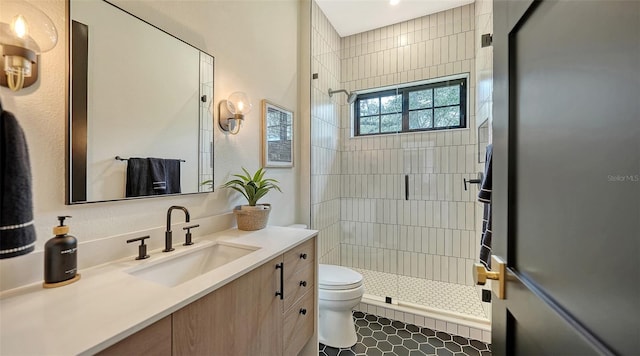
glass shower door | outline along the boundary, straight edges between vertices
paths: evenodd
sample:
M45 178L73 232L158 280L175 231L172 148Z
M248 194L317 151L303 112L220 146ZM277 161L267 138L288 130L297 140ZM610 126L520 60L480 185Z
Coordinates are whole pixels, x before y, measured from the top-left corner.
M361 93L355 107L349 107L346 111L351 114L358 109L361 119L352 130L362 135L345 137L342 146L342 203L341 207L342 223L342 264L356 270L364 275L365 285L367 297L383 302L388 301L395 303L398 297L398 214L403 195L403 160L401 146L401 137L398 133L402 126L402 98L397 91L389 91L382 95ZM345 123L351 128L351 115L346 115ZM382 134L370 135L375 132Z

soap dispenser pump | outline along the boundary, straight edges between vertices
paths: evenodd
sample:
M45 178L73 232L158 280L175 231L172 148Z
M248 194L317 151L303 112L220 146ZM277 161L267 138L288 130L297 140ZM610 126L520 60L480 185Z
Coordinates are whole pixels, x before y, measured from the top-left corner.
M72 216L58 216L59 224L52 229L55 236L46 242L45 246L44 277L43 287L48 288L58 287L72 283L80 279L80 274L77 274L77 241L75 237L68 235L69 227L64 224L64 220Z

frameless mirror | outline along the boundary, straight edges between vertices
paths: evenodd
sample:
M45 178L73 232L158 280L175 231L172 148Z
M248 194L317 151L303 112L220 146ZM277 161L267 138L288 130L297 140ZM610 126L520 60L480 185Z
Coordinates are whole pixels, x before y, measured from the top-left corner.
M211 105L213 93L214 57L109 3L101 0L73 0L69 2L70 60L69 94L68 169L67 202L71 204L177 194L186 194L212 191L212 185L201 183L213 179L213 119Z

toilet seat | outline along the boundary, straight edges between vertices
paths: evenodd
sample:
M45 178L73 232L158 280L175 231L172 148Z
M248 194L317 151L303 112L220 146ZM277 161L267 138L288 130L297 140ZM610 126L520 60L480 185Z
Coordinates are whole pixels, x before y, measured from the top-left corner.
M362 286L363 278L361 274L345 267L333 265L319 264L318 281L319 289L330 290L344 290L355 289Z

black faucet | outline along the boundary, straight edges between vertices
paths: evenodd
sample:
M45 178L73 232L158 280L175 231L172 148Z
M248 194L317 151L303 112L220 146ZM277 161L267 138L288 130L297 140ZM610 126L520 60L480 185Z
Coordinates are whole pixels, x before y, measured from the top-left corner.
M165 235L165 248L162 252L169 252L175 250L172 246L172 242L171 219L171 214L174 209L178 209L182 210L185 214L185 218L186 222L190 222L190 216L189 212L185 207L181 206L171 206L167 212L167 225Z

